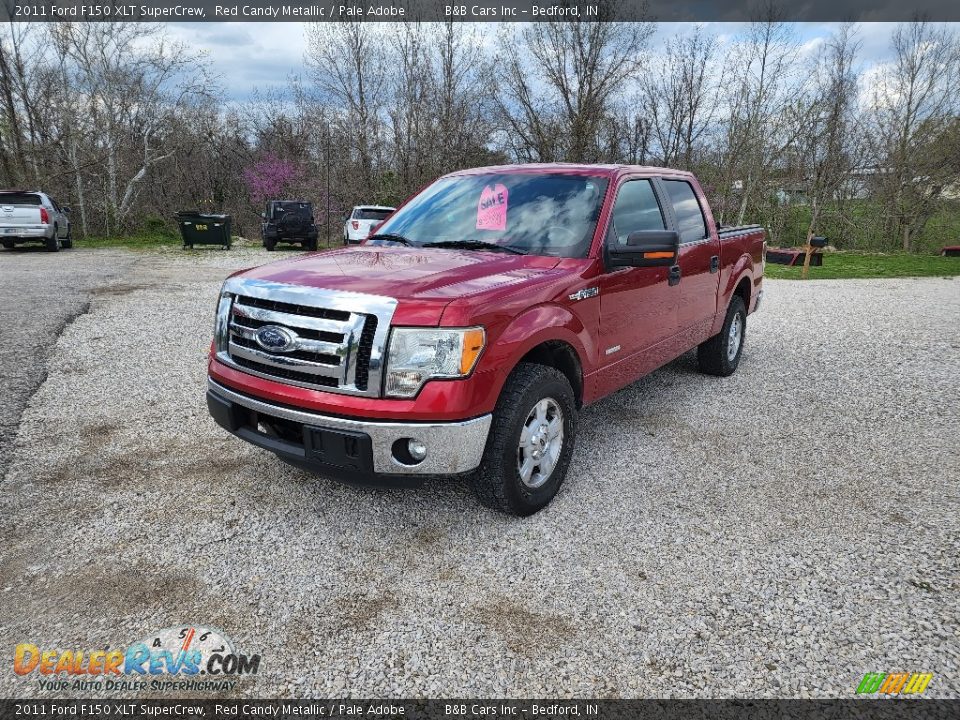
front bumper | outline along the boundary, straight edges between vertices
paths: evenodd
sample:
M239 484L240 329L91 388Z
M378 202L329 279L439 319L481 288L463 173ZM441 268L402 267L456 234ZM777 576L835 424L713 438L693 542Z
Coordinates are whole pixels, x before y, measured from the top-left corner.
M214 420L228 431L246 441L269 450L298 466L351 481L379 484L399 484L425 476L462 474L475 469L480 463L492 419L490 414L464 421L437 423L378 421L354 419L321 414L265 401L230 389L208 378L207 403ZM420 463L402 462L397 456L410 438L418 438L427 448L427 456Z

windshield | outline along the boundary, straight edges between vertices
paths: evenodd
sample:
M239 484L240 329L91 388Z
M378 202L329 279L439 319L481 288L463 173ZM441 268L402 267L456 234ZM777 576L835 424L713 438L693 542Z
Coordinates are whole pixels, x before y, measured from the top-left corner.
M509 173L447 177L436 181L399 210L378 230L378 234L393 234L401 236L416 246L437 243L477 242L494 244L531 254L561 257L581 257L586 255L595 229L607 183L605 178L559 174L542 174ZM389 244L390 240L373 238L368 244Z

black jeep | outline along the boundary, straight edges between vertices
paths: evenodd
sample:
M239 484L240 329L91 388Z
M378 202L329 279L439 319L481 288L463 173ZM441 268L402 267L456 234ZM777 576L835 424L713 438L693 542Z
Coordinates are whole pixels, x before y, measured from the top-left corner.
M272 200L267 202L266 212L262 214L262 230L263 246L269 251L274 250L278 242L300 243L305 250L317 250L318 231L314 221L312 206L311 202L287 200Z

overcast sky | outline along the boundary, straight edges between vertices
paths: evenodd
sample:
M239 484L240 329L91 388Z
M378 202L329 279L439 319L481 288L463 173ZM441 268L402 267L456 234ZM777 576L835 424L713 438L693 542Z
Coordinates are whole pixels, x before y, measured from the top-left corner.
M259 23L169 23L168 28L171 35L200 51L207 52L214 71L219 75L229 100L236 102L248 99L256 86L261 89L286 85L289 76L302 74L304 68L303 57L306 49L305 24L285 22ZM890 36L895 25L887 23L862 23L857 26L861 44L861 62L866 68L887 57ZM799 39L811 50L835 29L835 24L796 23L795 28ZM651 50L657 50L666 39L691 27L685 23L661 23L657 26ZM708 31L724 40L733 38L744 26L738 23L702 23ZM496 33L484 32L485 37L492 38Z

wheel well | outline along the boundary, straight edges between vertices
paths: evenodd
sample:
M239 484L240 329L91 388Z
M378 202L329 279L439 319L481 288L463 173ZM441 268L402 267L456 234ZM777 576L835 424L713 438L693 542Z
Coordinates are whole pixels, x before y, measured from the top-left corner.
M520 361L544 365L556 368L566 376L572 387L578 409L582 406L583 388L583 381L581 364L576 350L566 342L557 340L544 342L530 350Z
M741 297L744 303L746 310L749 311L750 305L750 281L748 277L744 277L739 282L733 294Z

